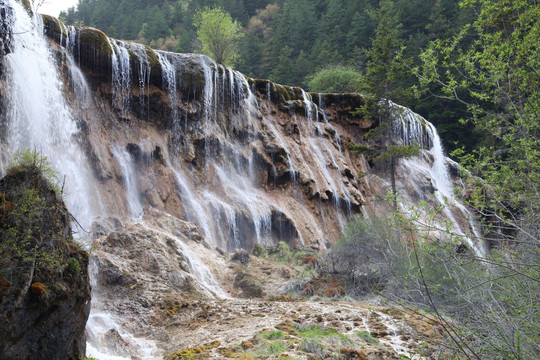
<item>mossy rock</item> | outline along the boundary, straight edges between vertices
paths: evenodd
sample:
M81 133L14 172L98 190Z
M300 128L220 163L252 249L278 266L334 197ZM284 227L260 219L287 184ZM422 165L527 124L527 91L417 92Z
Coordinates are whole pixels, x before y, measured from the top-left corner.
M145 48L148 59L149 65L150 67L159 66L160 66L160 63L158 55L155 52L155 51L148 46L145 45Z
M4 204L8 198L13 204L10 211L4 212L0 222L0 334L1 359L9 360L31 358L37 354L44 359L63 358L79 358L85 349L84 331L89 312L90 288L88 272L88 253L79 248L73 239L70 224L71 216L62 200L59 188L55 186L52 170L41 160L28 161L28 157L23 155L20 161L11 164L5 177L0 180L0 192Z
M67 27L63 26L60 20L52 16L44 14L41 14L43 21L45 31L49 33L53 33L61 35L64 37L67 37L66 28Z
M30 0L18 0L29 14L32 15L33 13L32 6Z
M108 37L101 31L97 29L85 27L80 30L80 40L81 44L85 44L91 46L96 49L101 53L110 56L114 53L113 52Z
M242 290L241 296L245 298L260 298L265 296L262 286L261 282L257 279L245 269L239 270L236 276L234 285Z
M202 345L202 346L190 348L172 353L165 356L163 360L177 360L198 359L203 359L207 357L203 355L207 351L219 347L222 343L219 341L215 341Z
M150 67L159 66L160 64L158 55L155 53L153 49L146 45L144 45L144 49L148 62L148 66ZM133 51L128 48L128 52L130 57L130 61L136 63L140 63L141 59L137 54L137 53Z
M294 99L303 100L303 89L299 87L292 87L291 90L292 91L294 95ZM307 94L306 95L307 97Z
M295 99L295 94L291 87L275 84L276 89L278 97L278 100L280 103L289 101Z
M184 94L192 94L194 90L202 93L204 89L205 83L205 73L203 68L198 58L188 58L180 69L181 69L181 74L179 74L182 80L179 85L181 88Z

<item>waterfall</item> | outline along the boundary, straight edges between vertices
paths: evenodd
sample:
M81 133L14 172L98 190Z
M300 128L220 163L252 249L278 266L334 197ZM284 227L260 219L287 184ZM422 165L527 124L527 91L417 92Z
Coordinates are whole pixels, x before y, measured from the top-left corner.
M391 102L394 119L393 128L394 132L404 145L418 144L422 148L429 151L433 158L430 164L420 156L401 160L404 167L409 169L410 173L424 173L428 179L431 179L432 184L435 189L434 194L439 204L443 204L443 210L447 218L452 222L453 232L465 241L477 256L484 257L486 252L469 210L455 198L454 188L448 169L446 159L440 138L434 126L419 115L409 109ZM455 208L461 218L462 222L460 223L451 208ZM409 187L405 183L403 187Z
M64 97L63 86L51 52L42 32L41 16L30 17L25 9L17 2L11 1L10 4L14 10L12 26L13 39L10 53L2 57L4 72L4 81L12 87L5 97L7 155L3 154L0 169L5 169L9 161L19 150L34 149L48 158L58 175L60 187L65 179L64 198L70 211L84 228L88 229L94 217L99 214L100 204L99 194L92 184L92 175L85 155L79 145L77 138L79 132L77 124L78 119L74 115Z
M136 220L142 220L143 209L137 187L137 176L134 162L129 152L125 149L118 146L113 147L113 153L122 169L123 181L126 188L126 196L131 213L132 218Z
M341 199L344 198L346 204L345 208L350 211L350 195L343 182L341 176L332 176L328 169L329 165L327 160L324 156L322 151L323 149L327 153L332 166L339 172L341 171L331 150L324 147L326 143L322 141L320 141L323 133L318 120L319 109L317 109L306 92L302 89L302 95L306 110L306 117L308 120L308 124L314 126L316 130L315 133L316 136L307 136L311 148L319 161L318 165L322 172L324 177L328 182L331 188L333 195L333 200L337 209L341 209ZM315 112L317 116L317 121L313 121L313 113ZM340 218L340 220L343 230L345 225L344 221ZM334 178L338 178L339 189L334 180ZM329 125L325 114L324 116L325 122Z

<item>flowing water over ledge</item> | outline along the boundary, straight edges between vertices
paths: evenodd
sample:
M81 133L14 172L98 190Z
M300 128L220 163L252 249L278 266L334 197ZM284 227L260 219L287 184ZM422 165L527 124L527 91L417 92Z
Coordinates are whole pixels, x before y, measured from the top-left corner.
M21 149L35 148L47 156L65 184L65 196L68 207L83 228L75 227L82 239L96 246L93 267L94 304L89 325L91 343L89 349L101 359L132 354L147 358L161 354L149 330L135 327L144 311L127 316L106 301L121 296L106 286L100 276L104 268L122 269L135 254L127 247L107 245L119 240L106 234L130 234L132 227L148 239L160 239L144 249L162 284L147 297L157 300L160 291L192 279L200 284L199 291L209 297L227 297L229 291L222 287L226 265L216 250L226 251L286 241L293 246L323 250L338 239L349 215L369 211L368 199L386 192L387 182L379 176L364 180L354 174L369 171L365 159L354 159L343 144L362 138L362 122L345 113L339 99L326 102L324 94L307 94L303 90L251 79L204 56L153 51L141 45L111 39L94 29L67 27L49 19L45 26L60 45L54 45L44 34L42 17L29 15L18 2L7 0L12 10L6 23L13 38L3 37L10 53L2 57L1 128L6 130L0 137L0 172L4 172L11 158ZM400 110L394 127L405 144L415 142L423 146L425 156L404 161L400 164L402 196L405 203L413 203L424 190L418 189L418 178L430 183L437 201L455 203L446 213L459 234L479 253L483 252L470 235L474 227L462 219L469 213L455 198L438 135L432 125L409 110L396 105ZM175 260L187 258L184 270L162 265L174 255L160 253L168 247L176 250ZM125 341L129 350L123 352L107 344L106 337L112 332Z

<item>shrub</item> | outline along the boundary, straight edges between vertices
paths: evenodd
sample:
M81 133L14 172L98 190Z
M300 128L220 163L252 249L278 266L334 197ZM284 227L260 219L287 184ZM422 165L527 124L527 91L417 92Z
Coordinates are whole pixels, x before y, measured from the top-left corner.
M308 89L313 92L336 93L356 92L358 89L361 75L351 67L337 66L330 66L317 72L306 79L308 84Z

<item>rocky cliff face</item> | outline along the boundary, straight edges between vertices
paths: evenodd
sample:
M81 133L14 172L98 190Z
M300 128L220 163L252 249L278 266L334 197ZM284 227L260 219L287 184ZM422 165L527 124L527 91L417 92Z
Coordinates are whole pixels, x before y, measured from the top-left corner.
M63 45L57 56L71 84L71 100L79 110L77 115L85 150L100 187L100 200L111 213L136 218L142 216L146 207L155 208L197 224L211 246L229 250L240 247L250 249L255 243L270 244L282 239L295 246L304 246L322 249L338 238L347 215L360 212L365 201L362 193L363 181L356 176L363 162L351 157L345 143L361 138L363 131L371 125L349 114L363 101L358 94L330 95L308 94L301 89L286 87L263 80L250 79L201 55L157 52L141 45L109 39L100 30L65 28L54 19L46 18L46 34ZM68 59L72 55L81 68L89 87L85 88L73 72Z
M90 309L90 289L88 271L88 253L82 250L73 242L68 211L48 181L44 179L40 170L34 166L13 167L7 176L0 180L0 335L0 359L78 359L84 357L86 348L85 327Z
M386 174L370 172L370 165L363 157L352 157L346 143L364 141L364 134L375 125L351 113L363 103L359 94L316 94L262 80L251 79L204 56L155 51L143 45L115 40L96 29L67 27L53 17L30 16L15 1L4 1L11 9L0 14L8 20L3 37L0 90L0 172L4 171L15 150L36 146L50 158L56 171L66 175L65 187L67 206L82 226L81 237L95 248L91 261L93 302L88 329L91 350L97 346L101 352L132 358L156 356L179 348L186 319L177 306L204 298L221 298L239 295L240 290L233 287L237 275L226 254L240 248L249 250L256 244L271 246L283 240L293 248L323 250L339 239L348 217L385 212L385 203L377 200L389 188ZM435 203L453 197L438 139L433 126L411 111L397 106L395 128L404 143L416 142L426 147L419 159L403 162L397 172L404 202L410 204L422 199ZM466 211L457 205L448 210L458 232L469 233Z

